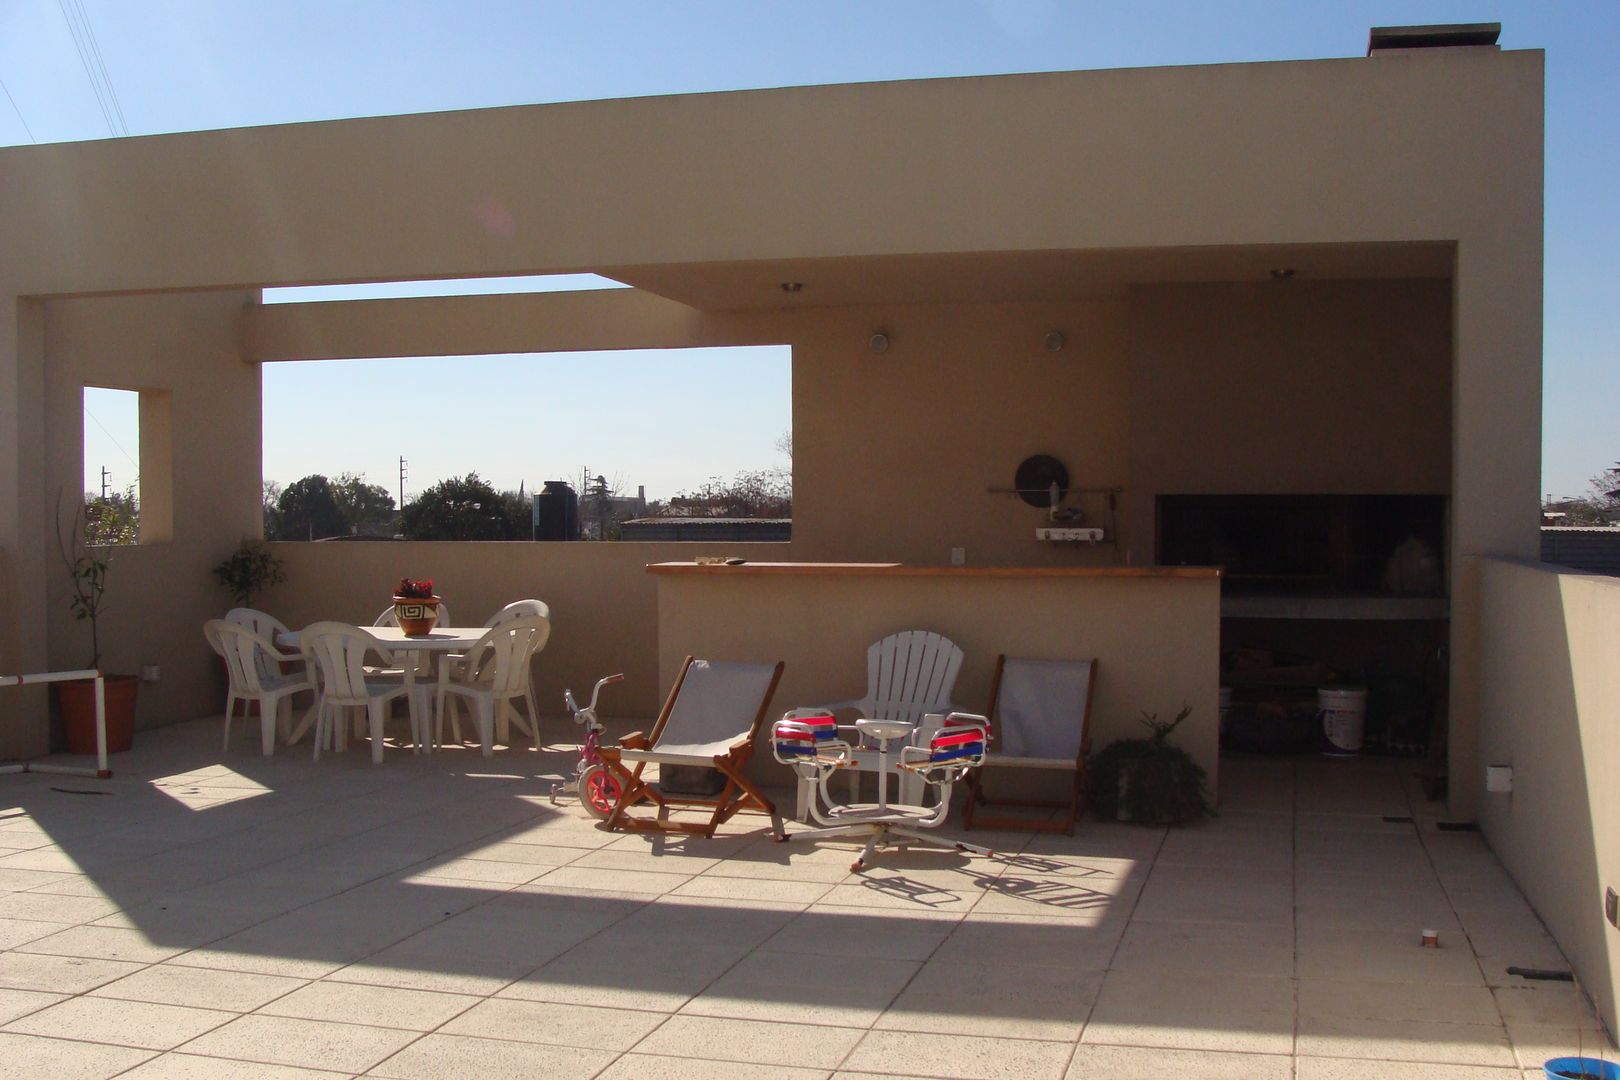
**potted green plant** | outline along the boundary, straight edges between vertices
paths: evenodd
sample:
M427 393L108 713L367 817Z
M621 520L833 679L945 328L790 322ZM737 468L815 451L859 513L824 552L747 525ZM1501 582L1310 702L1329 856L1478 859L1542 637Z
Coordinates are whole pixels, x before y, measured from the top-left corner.
M251 607L253 597L271 586L286 581L285 564L261 541L248 539L243 541L233 553L213 568L213 573L238 606Z
M1161 722L1155 714L1143 712L1138 721L1150 730L1150 737L1116 741L1094 756L1090 764L1091 796L1095 811L1101 817L1154 825L1187 823L1211 814L1205 771L1183 749L1168 742L1170 734L1193 712L1190 704L1180 710L1173 721Z
M90 624L91 643L88 669L100 670L102 653L99 632L99 618L106 608L105 598L112 546L91 544L92 536L100 540L106 530L95 530L88 504L81 503L74 513L66 535L62 531L63 519L59 498L56 522L59 551L72 585L69 601L76 619ZM66 749L71 753L95 753L97 749L94 680L81 680L52 684L62 722ZM132 746L138 679L132 675L104 675L104 707L107 752L127 751Z

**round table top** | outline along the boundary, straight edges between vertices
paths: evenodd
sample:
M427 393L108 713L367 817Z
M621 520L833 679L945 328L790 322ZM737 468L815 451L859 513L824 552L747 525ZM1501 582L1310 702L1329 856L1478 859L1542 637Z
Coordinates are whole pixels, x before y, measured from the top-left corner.
M883 740L898 738L908 735L916 728L915 724L909 721L863 718L855 721L856 728L864 734Z

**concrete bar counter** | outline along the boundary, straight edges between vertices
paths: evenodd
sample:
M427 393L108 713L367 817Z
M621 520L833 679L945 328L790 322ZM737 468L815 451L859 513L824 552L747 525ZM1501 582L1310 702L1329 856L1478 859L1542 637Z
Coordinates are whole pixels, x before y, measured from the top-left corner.
M733 565L668 562L646 567L658 579L659 661L661 682L669 686L684 656L764 661L785 660L787 668L768 715L772 719L791 707L862 697L866 687L866 647L887 634L912 628L940 632L966 653L952 702L965 711L984 712L996 654L1055 659L1095 658L1099 662L1093 720L1094 746L1146 734L1135 718L1144 710L1169 720L1185 702L1194 710L1173 738L1207 769L1213 789L1217 776L1220 605L1220 571L1204 567L955 568L863 563L747 563Z

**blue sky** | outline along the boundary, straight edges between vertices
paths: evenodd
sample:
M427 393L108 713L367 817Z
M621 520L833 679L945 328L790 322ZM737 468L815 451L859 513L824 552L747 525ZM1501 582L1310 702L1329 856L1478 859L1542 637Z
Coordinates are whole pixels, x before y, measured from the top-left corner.
M556 101L803 84L1089 68L1361 55L1370 25L1500 21L1503 47L1547 50L1547 150L1544 491L1578 494L1594 472L1620 458L1613 403L1620 401L1620 213L1613 187L1620 170L1620 3L1268 2L1106 4L1087 0L735 0L470 3L200 0L66 0L66 10L87 12L130 134ZM718 473L783 463L772 445L788 424L787 363L781 359L686 354L664 357L490 359L480 372L412 361L270 366L266 375L266 476L286 482L311 469L360 471L394 489L398 452L412 458L408 493L443 475L477 469L503 487L575 473L583 465L660 496ZM0 76L16 105L0 99L0 144L106 138L110 132L57 0L6 0L0 4ZM444 452L376 451L378 430L352 421L310 425L310 404L364 385L368 412L375 414L381 363L404 403L428 395L473 406L504 378L503 400L523 405L494 423L444 431ZM751 418L725 446L680 420L701 399L725 386L733 414ZM456 451L496 427L529 432L497 455ZM90 424L90 473L129 461ZM662 378L658 413L648 417L622 390ZM626 437L648 420L688 433L680 445ZM132 425L110 401L100 423L132 444ZM319 459L299 456L317 432L326 443Z

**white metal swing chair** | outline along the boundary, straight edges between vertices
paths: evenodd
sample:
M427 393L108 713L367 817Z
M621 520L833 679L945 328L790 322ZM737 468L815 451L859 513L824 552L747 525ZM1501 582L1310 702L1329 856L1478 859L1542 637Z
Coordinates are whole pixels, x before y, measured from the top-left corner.
M923 717L923 728L939 727L926 746L901 745L893 767L901 776L912 775L936 793L932 806L888 802L891 742L910 736L917 726L906 721L861 720L852 728L840 728L829 710L818 708L789 711L774 727L771 742L774 759L790 767L815 792L809 803L810 816L821 828L782 833L780 840L866 835L867 843L850 867L861 872L879 849L917 845L994 857L991 848L931 836L919 830L938 828L948 817L952 786L970 769L983 763L989 724L984 716L957 712ZM879 765L876 803L835 803L829 792L828 779L841 770L855 767L857 745L842 737L841 731L854 730L857 741L875 741Z

